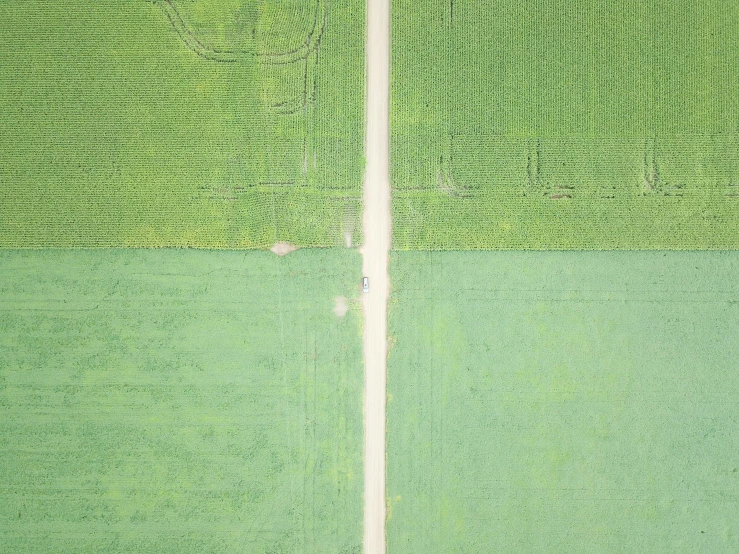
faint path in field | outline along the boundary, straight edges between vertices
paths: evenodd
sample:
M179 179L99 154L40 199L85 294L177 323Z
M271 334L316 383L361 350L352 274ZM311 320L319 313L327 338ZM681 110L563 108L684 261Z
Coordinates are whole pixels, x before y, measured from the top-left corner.
M387 323L387 303L389 291L388 262L391 223L390 214L389 151L389 63L390 9L389 0L367 0L367 84L366 171L365 175L363 228L364 244L361 250L363 257L363 274L369 278L369 293L363 295L364 327L365 392L364 403L365 441L364 471L365 493L364 528L364 554L385 554L385 438Z

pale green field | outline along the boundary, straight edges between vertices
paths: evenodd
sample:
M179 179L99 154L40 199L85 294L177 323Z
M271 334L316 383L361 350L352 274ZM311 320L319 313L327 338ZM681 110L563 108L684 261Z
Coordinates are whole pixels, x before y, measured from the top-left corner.
M388 373L388 553L661 553L733 553L739 551L739 454L739 374L736 370L739 357L739 253L587 252L397 253L391 257L390 345Z
M335 296L356 297L361 261L353 250L298 251L280 259L271 253L168 250L42 251L0 251L0 488L0 553L111 553L118 552L187 553L361 553L362 532L362 357L360 312L353 306L342 319L333 313Z
M739 81L739 3L717 0L655 2L598 0L521 2L516 0L464 2L429 0L392 2L391 131L391 181L393 188L393 244L396 249L734 249L739 247Z
M8 0L0 3L0 68L0 247L96 246L179 246L249 248L270 246L279 240L315 246L344 245L344 233L353 234L355 243L360 241L361 188L364 165L364 2L353 0L330 4L325 0L270 3L248 0L221 2L173 0L82 1Z

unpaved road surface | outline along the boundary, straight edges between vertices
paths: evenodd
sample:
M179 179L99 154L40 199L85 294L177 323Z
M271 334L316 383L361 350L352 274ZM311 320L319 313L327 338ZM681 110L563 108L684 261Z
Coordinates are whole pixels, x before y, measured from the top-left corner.
M368 0L367 7L368 34L367 47L367 87L366 168L364 189L363 244L363 274L369 278L369 292L363 294L364 330L365 391L364 404L365 438L364 467L365 499L364 522L364 554L385 554L385 449L387 322L387 304L389 291L388 258L390 242L389 122L389 0Z

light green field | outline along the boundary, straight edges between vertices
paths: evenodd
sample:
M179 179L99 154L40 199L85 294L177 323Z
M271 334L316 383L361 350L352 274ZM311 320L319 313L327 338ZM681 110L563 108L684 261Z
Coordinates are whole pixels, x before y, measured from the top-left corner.
M396 0L392 3L391 159L394 243L396 249L708 249L739 248L739 32L739 4L720 0L654 2L601 0L520 2L515 0L462 2Z
M390 348L388 372L388 553L527 553L733 553L739 550L736 515L739 511L739 386L737 329L739 325L739 254L730 252L402 253L391 256Z
M287 552L359 554L362 540L362 353L359 309L352 307L342 319L333 313L335 296L356 297L361 260L353 250L299 251L280 259L269 253L178 250L0 251L0 488L0 553L278 553Z
M341 2L290 0L286 2L181 0L69 1L61 2L7 0L0 4L0 30L3 36L0 63L0 247L85 246L181 246L251 248L287 241L303 245L344 245L344 232L359 241L363 163L364 97L364 1Z

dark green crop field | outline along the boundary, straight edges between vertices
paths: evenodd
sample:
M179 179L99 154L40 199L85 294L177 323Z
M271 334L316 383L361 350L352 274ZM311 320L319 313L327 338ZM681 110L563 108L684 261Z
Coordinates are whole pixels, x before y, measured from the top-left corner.
M736 553L739 549L739 452L739 341L739 253L729 252L395 252L391 258L390 347L388 367L388 553L665 553Z
M653 2L600 0L520 2L516 0L464 2L429 0L392 2L391 147L394 247L398 249L715 249L739 247L739 3L719 0Z
M187 250L0 251L0 553L265 553L298 552L359 554L362 540L362 350L359 309L352 307L341 318L334 313L335 296L355 297L361 258L351 249L299 251L281 259L270 253Z
M0 3L0 130L0 246L21 247L81 246L178 246L250 248L267 246L279 241L318 246L343 245L348 232L359 242L363 164L364 102L364 1L292 0L277 3L246 0L222 2L170 0L83 1L8 0Z

